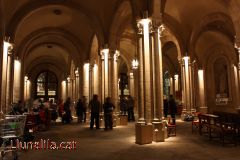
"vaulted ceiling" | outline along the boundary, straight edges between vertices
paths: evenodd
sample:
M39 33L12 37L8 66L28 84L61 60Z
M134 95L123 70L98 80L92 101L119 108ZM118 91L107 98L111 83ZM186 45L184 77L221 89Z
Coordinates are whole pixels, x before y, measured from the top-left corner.
M89 58L92 50L97 51L96 46L100 47L107 43L114 49L119 49L128 65L136 53L136 21L135 16L140 13L141 8L149 8L147 0L2 0L1 8L2 12L1 18L5 34L10 36L14 43L16 54L24 60L26 68L36 67L36 65L43 65L51 61L53 65L58 66L62 72L67 72L70 68L60 66L69 66L72 59L77 67ZM230 46L234 39L236 26L232 23L233 14L238 14L231 12L233 9L232 2L237 0L201 0L197 1L189 0L166 0L163 21L166 25L170 36L169 40L164 41L165 45L164 51L167 58L176 68L177 59L179 54L185 55L186 49L189 49L189 54L195 54L196 58L203 59L208 49L212 46L223 43ZM95 36L94 44L98 43L95 47L95 49L91 49L93 40ZM154 0L149 1L153 4Z

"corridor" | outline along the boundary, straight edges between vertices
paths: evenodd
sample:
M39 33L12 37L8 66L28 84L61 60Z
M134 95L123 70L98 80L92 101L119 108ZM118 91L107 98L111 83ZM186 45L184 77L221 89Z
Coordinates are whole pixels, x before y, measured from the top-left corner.
M100 160L157 160L159 159L164 160L204 160L239 160L240 155L239 148L232 145L228 145L223 148L219 141L209 141L207 137L199 136L198 133L191 134L191 122L183 122L179 120L177 122L177 136L165 139L166 143L155 143L147 145L139 145L135 144L134 123L129 123L128 126L119 126L112 131L96 130L89 130L88 125L84 125L73 123L69 125L58 125L52 126L50 130L45 132L40 132L35 135L35 140L43 138L58 142L65 141L71 141L75 140L77 143L77 150L51 150L29 151L20 152L20 159L29 160L42 160L46 159L57 160L91 160L95 159Z

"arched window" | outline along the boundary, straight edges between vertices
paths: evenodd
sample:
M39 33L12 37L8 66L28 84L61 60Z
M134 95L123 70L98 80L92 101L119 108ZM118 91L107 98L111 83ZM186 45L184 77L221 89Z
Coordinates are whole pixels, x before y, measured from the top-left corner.
M58 83L56 75L52 72L48 71L44 71L39 74L36 80L36 98L42 98L46 100L53 99L53 100L57 98L58 92Z

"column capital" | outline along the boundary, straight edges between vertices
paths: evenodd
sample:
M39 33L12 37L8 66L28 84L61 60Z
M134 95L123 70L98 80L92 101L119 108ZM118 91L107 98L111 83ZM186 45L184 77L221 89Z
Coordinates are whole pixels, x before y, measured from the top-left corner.
M137 34L139 35L143 35L143 24L139 22L137 22Z

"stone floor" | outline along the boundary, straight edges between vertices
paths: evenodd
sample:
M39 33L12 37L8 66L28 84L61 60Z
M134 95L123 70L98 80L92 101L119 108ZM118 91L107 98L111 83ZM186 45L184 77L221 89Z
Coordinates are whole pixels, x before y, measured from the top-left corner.
M135 144L135 138L134 134L135 128L135 123L129 123L128 126L120 126L111 131L104 131L103 129L97 130L90 130L87 125L73 123L68 125L53 125L50 130L43 132L35 133L35 140L38 140L42 138L57 142L66 141L77 141L77 150L35 150L21 151L19 154L19 160L240 160L240 146L235 147L231 145L223 147L219 141L209 141L207 137L200 136L196 133L192 135L191 130L191 122L182 122L178 120L177 123L177 136L166 139L166 142L158 143L154 143L146 145L141 145Z

